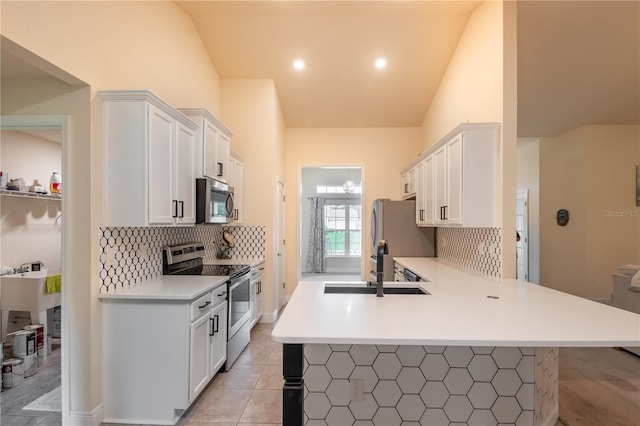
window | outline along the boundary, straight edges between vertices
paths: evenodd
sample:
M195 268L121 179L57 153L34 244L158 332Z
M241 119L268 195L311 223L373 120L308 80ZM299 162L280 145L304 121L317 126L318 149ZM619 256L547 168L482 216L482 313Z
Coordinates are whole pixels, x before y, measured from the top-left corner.
M324 209L326 252L327 256L361 256L361 207L358 200L334 200L325 204Z
M321 185L317 185L316 190L316 194L327 194L329 193L344 194L346 193L343 186L333 186ZM357 185L351 193L358 194L362 193L362 187Z

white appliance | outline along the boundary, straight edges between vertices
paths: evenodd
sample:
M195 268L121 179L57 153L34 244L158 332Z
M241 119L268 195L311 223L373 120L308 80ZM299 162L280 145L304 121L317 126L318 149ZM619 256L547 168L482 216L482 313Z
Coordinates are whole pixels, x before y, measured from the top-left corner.
M393 257L436 257L435 228L417 227L415 220L415 200L399 201L393 201L389 199L376 199L373 203L371 222L371 241L372 245L371 270L375 271L376 259L376 253L378 242L382 239L387 241L388 249L388 254L384 256L384 281L394 281ZM374 273L371 279L375 279Z

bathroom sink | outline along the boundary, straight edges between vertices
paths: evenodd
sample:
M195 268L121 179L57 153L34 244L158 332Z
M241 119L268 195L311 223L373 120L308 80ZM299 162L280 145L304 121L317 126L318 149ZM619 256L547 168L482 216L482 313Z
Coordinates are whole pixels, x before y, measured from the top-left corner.
M45 281L47 276L57 275L61 273L60 270L51 270L43 269L43 270L0 276L0 310L28 311L30 312L39 311L43 311L61 305L61 292L55 293L47 294Z
M325 284L324 291L325 294L376 294L377 288L373 286L358 286L336 285ZM408 287L392 286L390 287L383 287L383 293L391 295L399 294L410 295L427 295L431 294L418 287Z

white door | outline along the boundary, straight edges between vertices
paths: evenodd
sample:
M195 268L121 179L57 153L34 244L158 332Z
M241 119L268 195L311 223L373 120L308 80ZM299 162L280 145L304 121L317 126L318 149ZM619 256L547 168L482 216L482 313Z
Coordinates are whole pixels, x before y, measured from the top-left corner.
M209 121L205 120L204 134L203 171L204 176L215 179L219 179L218 175L217 158L217 143L219 130Z
M516 248L516 278L522 280L529 281L528 264L528 190L520 190L517 192L516 215L516 227L517 235Z
M416 201L416 223L419 225L424 225L425 221L425 202L424 179L424 162L419 162L414 168L415 187Z
M209 381L209 362L210 358L209 333L210 314L203 316L191 324L190 331L189 388L189 401L193 402Z
M277 185L277 195L278 199L277 206L277 220L276 233L277 255L276 287L277 307L278 312L285 302L285 188L284 183L278 180Z

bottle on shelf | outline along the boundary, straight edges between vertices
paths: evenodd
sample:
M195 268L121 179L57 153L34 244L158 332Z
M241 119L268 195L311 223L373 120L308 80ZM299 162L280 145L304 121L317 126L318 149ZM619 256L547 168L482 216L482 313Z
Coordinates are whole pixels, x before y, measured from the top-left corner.
M62 179L59 173L55 172L53 172L53 173L50 180L50 190L51 194L61 194L62 190Z

